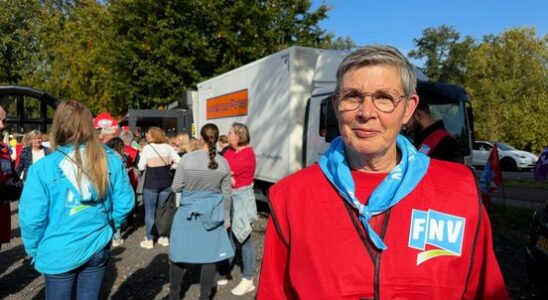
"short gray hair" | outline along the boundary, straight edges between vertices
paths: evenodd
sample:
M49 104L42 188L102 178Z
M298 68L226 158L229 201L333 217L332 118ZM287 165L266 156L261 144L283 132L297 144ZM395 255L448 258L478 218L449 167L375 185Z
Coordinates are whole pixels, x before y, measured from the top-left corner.
M119 137L123 140L126 145L130 144L133 140L133 135L131 131L125 130L119 134Z
M35 129L28 132L28 135L30 139L34 138L38 136L42 137L43 133L39 130L37 129Z
M417 78L413 71L412 65L402 53L394 47L383 45L369 45L356 50L344 58L338 68L336 78L337 82L336 91L339 92L344 75L349 71L367 66L384 65L396 66L399 69L402 82L402 86L406 99L411 95L416 93Z

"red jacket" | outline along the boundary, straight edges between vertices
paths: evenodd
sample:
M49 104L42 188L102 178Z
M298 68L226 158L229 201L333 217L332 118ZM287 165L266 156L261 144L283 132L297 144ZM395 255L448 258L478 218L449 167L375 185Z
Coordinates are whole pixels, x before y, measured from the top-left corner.
M479 198L472 172L462 165L432 160L427 174L412 192L386 213L373 217L370 222L387 246L387 250L379 253L370 243L354 209L349 207L325 178L319 167L314 165L284 179L270 189L271 217L267 225L263 260L259 283L257 299L445 299L508 299L506 289L492 246L490 222ZM458 246L453 253L434 245L448 239ZM362 188L359 177L356 183L356 192L359 199Z
M4 195L0 195L0 243L9 243L11 236L11 213L9 201L14 199L4 199ZM12 176L12 161L10 156L9 149L6 144L0 141L0 186L3 186Z

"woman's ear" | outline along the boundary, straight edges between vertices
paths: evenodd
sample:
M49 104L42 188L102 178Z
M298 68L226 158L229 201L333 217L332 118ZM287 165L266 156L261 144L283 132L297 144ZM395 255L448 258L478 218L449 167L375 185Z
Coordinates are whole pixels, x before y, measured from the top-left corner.
M402 124L407 124L413 115L415 113L420 114L420 111L416 109L420 100L418 95L416 94L412 94L405 103L406 105ZM420 115L417 115L418 118L420 118Z

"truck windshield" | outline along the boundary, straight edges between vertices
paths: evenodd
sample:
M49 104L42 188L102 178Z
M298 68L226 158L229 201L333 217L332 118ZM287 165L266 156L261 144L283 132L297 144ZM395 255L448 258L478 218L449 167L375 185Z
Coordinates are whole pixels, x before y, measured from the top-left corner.
M435 120L443 120L446 129L456 138L460 145L469 145L469 131L465 117L466 115L462 103L446 103L442 104L430 104L430 109ZM465 152L469 153L465 146L464 148Z

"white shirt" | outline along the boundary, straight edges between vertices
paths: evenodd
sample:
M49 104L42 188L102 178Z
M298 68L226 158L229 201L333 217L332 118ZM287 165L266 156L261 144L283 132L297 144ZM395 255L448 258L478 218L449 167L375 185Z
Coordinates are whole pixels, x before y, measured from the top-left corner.
M180 157L171 145L165 143L161 144L152 143L145 146L140 154L138 165L138 170L144 170L147 166L152 167L158 167L163 166L167 164L175 168L179 161Z

